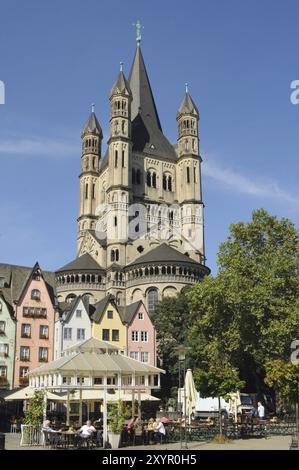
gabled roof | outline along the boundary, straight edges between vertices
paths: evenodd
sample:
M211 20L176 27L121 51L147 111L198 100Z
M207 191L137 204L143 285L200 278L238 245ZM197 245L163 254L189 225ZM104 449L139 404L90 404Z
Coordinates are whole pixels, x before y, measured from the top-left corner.
M126 94L130 95L131 93L130 87L122 71L120 71L118 75L117 79L112 88L110 92L110 98L112 95L119 94Z
M82 136L86 134L93 134L98 135L101 139L103 136L103 135L101 127L94 112L92 111L86 123L82 132Z
M199 114L198 108L196 106L191 96L187 90L178 111L177 116L179 116L183 114L193 114L198 116Z
M7 294L7 298L10 298L11 303L18 300L20 297L30 276L38 264L36 263L34 267L28 267L8 264L4 263L0 263L0 277L4 277L7 285L10 290L10 295ZM52 272L44 271L39 267L46 285L53 304L55 304L55 274Z
M124 307L118 307L118 309L121 315L122 319L123 322L126 323L130 324L132 321L136 313L140 306L140 304L142 304L144 303L140 300Z
M113 303L114 307L117 309L115 302L115 298L113 295L109 294L106 296L95 304L94 303L93 309L94 307L94 311L91 315L91 319L96 323L99 323L105 311L107 306L110 302Z
M86 253L71 262L56 271L58 273L62 272L81 271L103 271L103 269L94 259L89 253Z
M59 302L59 308L60 312L65 314L64 322L68 322L73 313L76 309L81 300L83 304L88 315L89 315L89 311L90 305L88 299L83 296L77 296L70 302Z
M140 264L156 262L159 261L159 263L164 262L179 262L191 264L201 264L196 261L183 254L177 250L171 247L165 243L164 243L154 248L147 253L140 257L139 257L128 265L129 266Z

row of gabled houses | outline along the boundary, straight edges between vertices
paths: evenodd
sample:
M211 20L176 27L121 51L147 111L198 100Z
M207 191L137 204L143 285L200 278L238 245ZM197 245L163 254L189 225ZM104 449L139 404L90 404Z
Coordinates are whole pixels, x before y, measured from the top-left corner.
M156 365L156 338L155 329L144 303L140 301L122 307L118 305L113 295L109 294L99 301L93 304L89 303L89 296L78 295L63 302L57 301L54 273L43 271L37 262L33 268L2 264L0 272L0 388L14 388L28 385L28 372L54 359L60 358L64 350L83 340L93 337L110 343L118 347L122 353L140 361L152 365Z

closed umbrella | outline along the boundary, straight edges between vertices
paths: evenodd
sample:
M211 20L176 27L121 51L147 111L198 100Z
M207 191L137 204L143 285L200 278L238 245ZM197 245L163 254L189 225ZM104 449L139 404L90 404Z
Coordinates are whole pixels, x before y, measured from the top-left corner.
M186 416L188 416L189 422L190 425L191 417L192 413L195 411L197 399L198 394L197 393L194 382L193 375L191 369L188 369L186 373L185 380L185 398L186 408L185 413L186 411Z

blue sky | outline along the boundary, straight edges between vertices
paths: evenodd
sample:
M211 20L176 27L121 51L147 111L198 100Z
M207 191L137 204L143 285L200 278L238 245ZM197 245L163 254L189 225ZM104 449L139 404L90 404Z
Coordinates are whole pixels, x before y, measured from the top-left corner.
M177 139L176 111L183 96L185 81L189 83L190 91L201 112L200 126L206 225L206 252L209 266L216 272L216 257L219 243L227 238L229 223L250 219L252 210L263 207L275 215L289 217L298 225L299 216L298 159L299 137L299 105L295 106L290 103L290 83L299 78L298 53L298 26L299 4L296 0L274 2L269 0L244 2L237 0L183 1L171 0L126 0L102 1L54 0L50 2L2 0L0 6L0 78L6 85L6 104L0 107L0 261L31 266L38 259L44 269L56 269L76 256L76 219L78 210L80 158L80 133L93 101L106 137L108 132L109 105L108 94L117 74L120 60L124 61L124 70L128 75L135 49L135 31L132 25L139 17L144 24L142 48L164 132L173 143Z

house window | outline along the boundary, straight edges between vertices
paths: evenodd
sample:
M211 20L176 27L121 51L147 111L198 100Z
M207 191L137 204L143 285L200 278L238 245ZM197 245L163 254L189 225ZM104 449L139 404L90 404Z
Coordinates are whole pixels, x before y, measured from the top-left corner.
M68 385L72 384L71 383L71 377L69 377L63 376L62 379L62 383Z
M95 184L93 184L92 187L92 198L95 199Z
M49 327L46 325L40 325L40 339L48 339L49 337Z
M0 366L0 377L2 377L6 378L7 376L7 366Z
M143 342L147 342L148 340L148 332L146 331L141 331L141 341Z
M40 347L39 350L39 362L47 362L48 360L48 348L42 347Z
M8 357L9 353L9 345L7 344L0 344L0 358L7 357Z
M82 316L82 311L80 310L76 310L76 318L81 318Z
M95 377L94 380L94 385L102 385L103 383L103 379L100 377Z
M117 168L118 164L118 152L116 149L115 154L115 168Z
M132 336L132 341L134 342L138 342L139 340L139 332L134 330L133 329L132 334L131 338Z
M112 310L108 310L107 313L107 318L109 319L113 319L113 311Z
M140 376L138 379L139 385L145 385L145 376Z
M105 341L109 341L110 335L110 330L108 329L103 329L102 332L102 340Z
M21 327L21 337L24 338L30 338L31 336L31 325L29 324L22 324Z
M20 349L20 360L23 361L29 361L30 359L30 348L27 346L21 346Z
M158 302L158 292L156 288L150 288L147 294L148 312L151 314L154 313Z
M77 330L77 340L84 340L85 338L85 329L79 328Z
M39 290L35 289L34 288L31 292L31 299L36 300L40 300L41 296L41 294Z
M150 362L149 361L149 353L147 352L143 352L145 351L141 352L141 362L146 363Z
M88 184L85 184L85 199L88 199Z
M138 360L138 352L134 351L131 351L130 353L130 357L133 359Z
M119 330L117 330L113 329L112 332L112 341L119 341Z
M144 319L144 315L143 312L138 312L138 318L139 320L143 320Z
M136 182L139 186L141 183L141 173L140 169L137 169L136 174Z
M187 183L190 183L190 167L188 166L186 167L187 177Z
M21 378L25 378L23 377L27 376L29 369L28 367L21 366L19 370L19 377Z
M116 385L116 377L108 377L107 380L107 385Z
M0 335L3 334L5 334L5 328L6 322L4 321L0 321Z
M64 327L64 340L71 340L72 338L72 328Z
M125 153L126 152L122 151L122 166L124 169L125 165Z

